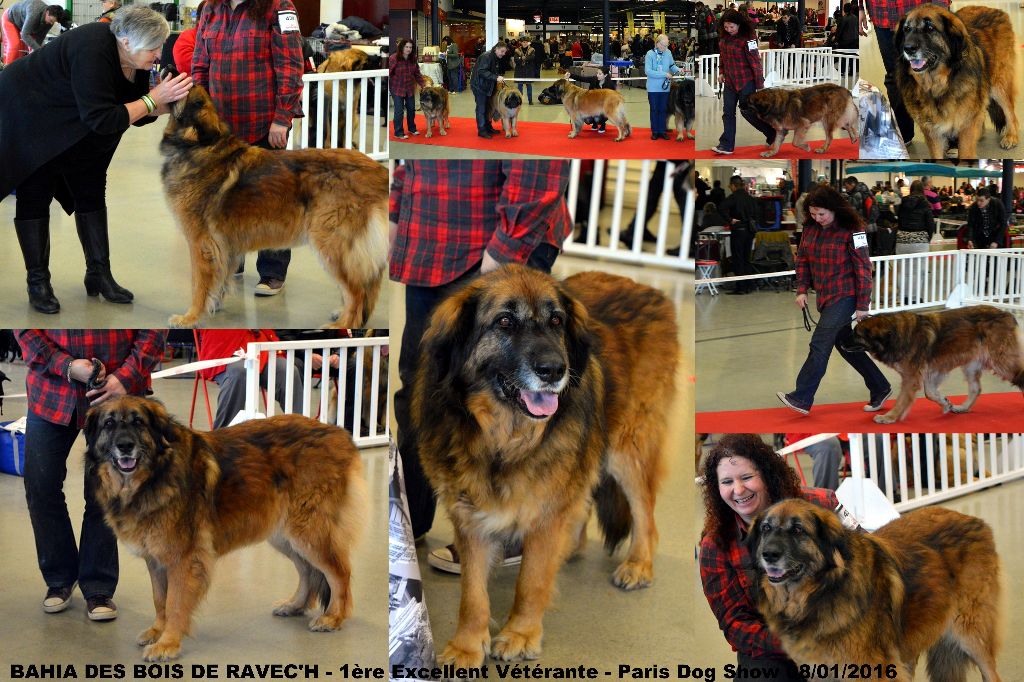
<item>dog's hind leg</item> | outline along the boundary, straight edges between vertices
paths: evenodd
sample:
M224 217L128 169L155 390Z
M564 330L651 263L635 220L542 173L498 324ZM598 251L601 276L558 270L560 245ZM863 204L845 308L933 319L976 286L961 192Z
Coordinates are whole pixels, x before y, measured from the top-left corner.
M350 222L343 221L336 229L357 235L347 246L336 246L338 238L336 231L331 229L311 231L310 244L320 255L323 265L343 289L343 304L332 327L345 328L364 328L372 312L385 274L387 247L387 204L376 205L371 207L366 217L353 217ZM361 219L366 220L363 226L356 222Z
M1008 95L1001 86L993 85L988 110L990 116L997 130L1000 134L1000 148L1007 149L1016 147L1019 141L1018 126L1015 109L1015 104L1012 93Z
M966 400L959 405L953 405L951 409L953 413L965 413L969 411L981 393L981 386L980 379L983 367L981 363L973 360L962 368L968 383L968 394Z
M799 124L794 129L794 137L792 142L793 146L804 151L809 152L811 151L811 147L806 141L806 136L810 127L810 122L802 119Z
M924 392L926 397L941 406L944 414L957 410L955 407L942 393L939 387L946 376L946 372L933 372L926 375L924 379Z
M192 299L190 308L184 314L170 316L168 326L177 328L197 326L203 314L216 300L214 293L219 292L226 279L226 266L223 251L212 237L200 237L190 245L190 253L192 268Z
M815 153L824 153L828 151L833 140L836 122L825 121L824 124L825 139L823 145L814 149Z
M311 585L314 568L302 555L297 552L287 539L280 535L276 535L269 538L269 543L292 561L299 575L299 584L296 591L290 599L283 600L273 603L273 615L283 617L301 615L315 596L312 592Z
M326 602L323 613L310 622L309 629L313 631L332 631L338 629L352 611L350 541L344 537L335 524L325 522L317 519L315 523L304 524L301 528L289 529L290 543L314 569L310 574L310 588L316 588L321 600ZM321 577L316 572L322 573L327 586L321 584Z

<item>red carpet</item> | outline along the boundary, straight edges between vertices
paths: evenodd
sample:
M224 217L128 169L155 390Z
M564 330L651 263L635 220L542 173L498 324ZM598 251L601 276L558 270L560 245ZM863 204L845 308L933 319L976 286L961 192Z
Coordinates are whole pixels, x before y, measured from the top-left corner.
M700 433L782 433L793 432L808 433L831 432L866 433L870 432L905 433L992 433L1017 432L1024 429L1024 399L1020 392L982 394L968 414L943 414L938 405L922 396L915 402L906 420L892 425L875 424L873 414L862 412L863 402L815 405L808 416L803 416L781 405L777 408L716 412L697 412L696 417L696 430ZM949 396L953 403L959 404L965 396ZM892 407L894 401L888 401L882 412Z
M433 137L425 139L426 123L421 114L416 114L416 122L420 135L411 137L407 140L396 140L392 130L390 142L411 143L439 147L452 147L485 151L585 159L639 159L694 158L694 140L675 142L673 129L671 140L650 140L650 128L633 127L631 136L619 143L614 142L618 130L610 123L604 136L586 126L577 138L568 139L570 128L569 123L519 122L517 126L520 134L518 138L507 138L500 134L489 140L477 136L475 119L451 117L447 136L439 136L435 127Z
M778 154L773 159L791 160L796 159L819 159L823 158L836 159L859 159L859 144L852 143L845 135L842 139L834 139L829 151L824 155L812 152L808 153L793 146L788 139L783 144ZM752 145L754 146L737 147L733 156L716 154L709 149L695 150L696 159L720 158L721 159L738 158L759 159L761 154L766 148L762 145ZM820 145L821 141L809 141L813 151L815 145Z

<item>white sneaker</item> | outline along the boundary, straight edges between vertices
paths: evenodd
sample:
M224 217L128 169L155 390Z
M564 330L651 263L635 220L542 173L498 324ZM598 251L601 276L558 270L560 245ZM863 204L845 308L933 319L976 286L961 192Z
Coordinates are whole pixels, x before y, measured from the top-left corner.
M427 559L430 566L442 571L460 575L461 569L459 557L454 544L450 544L445 547L436 549L430 552ZM522 561L522 551L519 542L505 547L504 556L498 565L503 567L517 565Z

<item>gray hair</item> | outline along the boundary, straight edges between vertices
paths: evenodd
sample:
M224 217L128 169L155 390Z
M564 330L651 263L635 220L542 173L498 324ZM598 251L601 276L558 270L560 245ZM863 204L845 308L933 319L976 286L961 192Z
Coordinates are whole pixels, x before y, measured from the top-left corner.
M128 51L151 50L160 47L166 40L170 33L170 28L165 18L157 12L147 7L135 6L130 6L119 10L114 15L109 28L117 39L128 38Z

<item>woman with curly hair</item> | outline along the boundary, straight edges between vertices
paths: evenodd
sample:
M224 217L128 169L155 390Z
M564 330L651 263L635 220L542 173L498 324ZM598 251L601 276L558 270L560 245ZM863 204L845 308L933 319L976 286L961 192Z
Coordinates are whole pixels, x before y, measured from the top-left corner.
M774 503L788 498L801 497L828 509L835 509L839 504L833 492L825 489L801 489L799 477L759 436L751 434L730 434L723 437L707 456L701 468L705 519L700 546L700 574L705 596L728 642L737 654L738 664L747 668L776 670L774 679L784 682L804 682L795 665L782 650L780 642L770 631L754 604L752 560L744 540L754 517Z
M786 406L804 415L809 413L833 348L861 375L869 392L869 402L862 408L867 412L879 411L892 392L889 382L865 352L850 352L842 349L842 342L851 332L851 322L867 316L871 297L872 277L867 235L861 218L854 208L830 185L817 185L808 192L803 204L803 232L796 260L797 306L803 310L807 305L807 290L814 288L819 317L810 342L809 353L797 377L795 390L789 393L778 392L777 396Z
M729 8L722 15L718 23L720 72L718 79L723 85L723 131L718 144L711 150L718 154L734 154L736 127L736 109L738 105L743 116L753 127L765 135L767 145L771 145L775 138L775 130L746 106L746 100L753 93L764 88L764 73L758 50L758 39L754 25L746 14Z
M416 86L425 87L426 83L418 67L414 41L404 38L399 40L396 52L389 57L389 85L394 104L394 134L399 140L409 139L403 128L403 115L406 119L409 134L418 135L415 119L415 102Z

